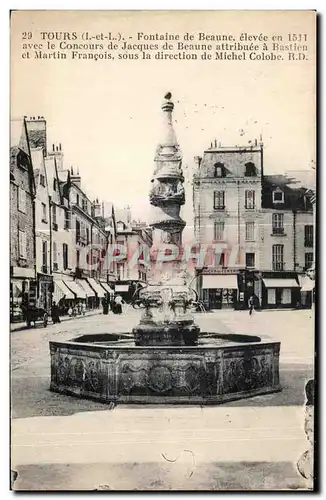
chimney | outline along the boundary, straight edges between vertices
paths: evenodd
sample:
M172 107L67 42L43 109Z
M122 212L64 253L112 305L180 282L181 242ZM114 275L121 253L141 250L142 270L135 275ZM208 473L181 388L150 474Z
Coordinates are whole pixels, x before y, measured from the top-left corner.
M215 148L217 148L217 140L215 138L214 145L215 143Z
M94 215L95 219L97 217L101 217L102 213L101 215L101 204L99 202L98 198L97 198L94 204Z
M78 173L74 174L73 169L73 167L71 167L71 182L78 186L80 189L81 187L81 178L79 174L79 169L77 166L77 172Z
M194 159L195 164L197 168L201 168L200 167L202 161L202 157L198 156L195 156Z

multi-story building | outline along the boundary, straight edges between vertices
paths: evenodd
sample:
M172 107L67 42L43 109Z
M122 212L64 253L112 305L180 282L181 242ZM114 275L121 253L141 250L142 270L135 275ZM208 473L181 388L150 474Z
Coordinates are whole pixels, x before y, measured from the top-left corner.
M125 209L116 211L116 244L124 248L124 258L116 262L117 278L115 285L115 291L121 294L125 301L130 301L137 287L144 285L147 281L149 277L149 269L141 262L142 252L141 248L148 249L152 246L152 230L148 227L146 223L132 221L129 206Z
M10 291L11 319L22 319L21 306L24 301L32 302L36 300L35 263L35 188L32 163L25 119L11 121L10 174Z
M294 306L301 300L298 273L303 273L312 258L310 253L312 220L311 206L304 189L297 186L284 176L265 176L263 170L263 144L256 141L251 147L223 147L215 142L204 154L202 158L195 157L197 168L195 172L193 189L195 238L197 243L201 245L213 244L226 247L221 251L215 252L201 267L197 267L197 286L199 295L208 308L220 308L225 307L246 308L250 296L254 294L260 307Z

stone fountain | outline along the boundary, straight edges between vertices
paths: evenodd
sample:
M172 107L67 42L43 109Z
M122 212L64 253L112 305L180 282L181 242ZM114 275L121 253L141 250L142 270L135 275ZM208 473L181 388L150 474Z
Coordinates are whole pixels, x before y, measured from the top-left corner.
M81 336L65 342L50 342L51 364L51 390L58 392L107 402L132 403L214 404L279 391L279 361L280 343L248 335L225 335L200 331L191 312L197 300L196 292L187 286L185 273L177 261L170 266L163 266L153 275L151 283L138 294L145 309L139 323L131 332L112 334L92 334ZM180 216L180 208L185 202L183 183L182 160L172 123L172 113L174 106L169 92L165 97L162 107L164 122L164 134L156 152L150 199L152 210L153 241L155 245L182 245L182 233L185 223Z

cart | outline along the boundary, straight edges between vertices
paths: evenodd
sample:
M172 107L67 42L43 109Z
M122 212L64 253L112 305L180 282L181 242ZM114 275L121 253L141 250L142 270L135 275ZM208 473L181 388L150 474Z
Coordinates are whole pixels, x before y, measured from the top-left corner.
M27 306L24 310L24 315L27 326L29 328L31 327L31 323L34 323L34 327L36 326L37 322L43 323L43 327L47 327L48 321L48 312L43 308L39 308L35 306Z

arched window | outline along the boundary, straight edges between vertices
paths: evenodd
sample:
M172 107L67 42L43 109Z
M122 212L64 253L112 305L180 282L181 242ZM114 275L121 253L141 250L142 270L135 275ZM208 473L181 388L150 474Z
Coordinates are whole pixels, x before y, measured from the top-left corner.
M256 168L254 164L255 163L249 162L245 164L245 176L248 177L256 176L257 174Z
M214 177L224 177L224 164L223 164L219 162L214 165Z

